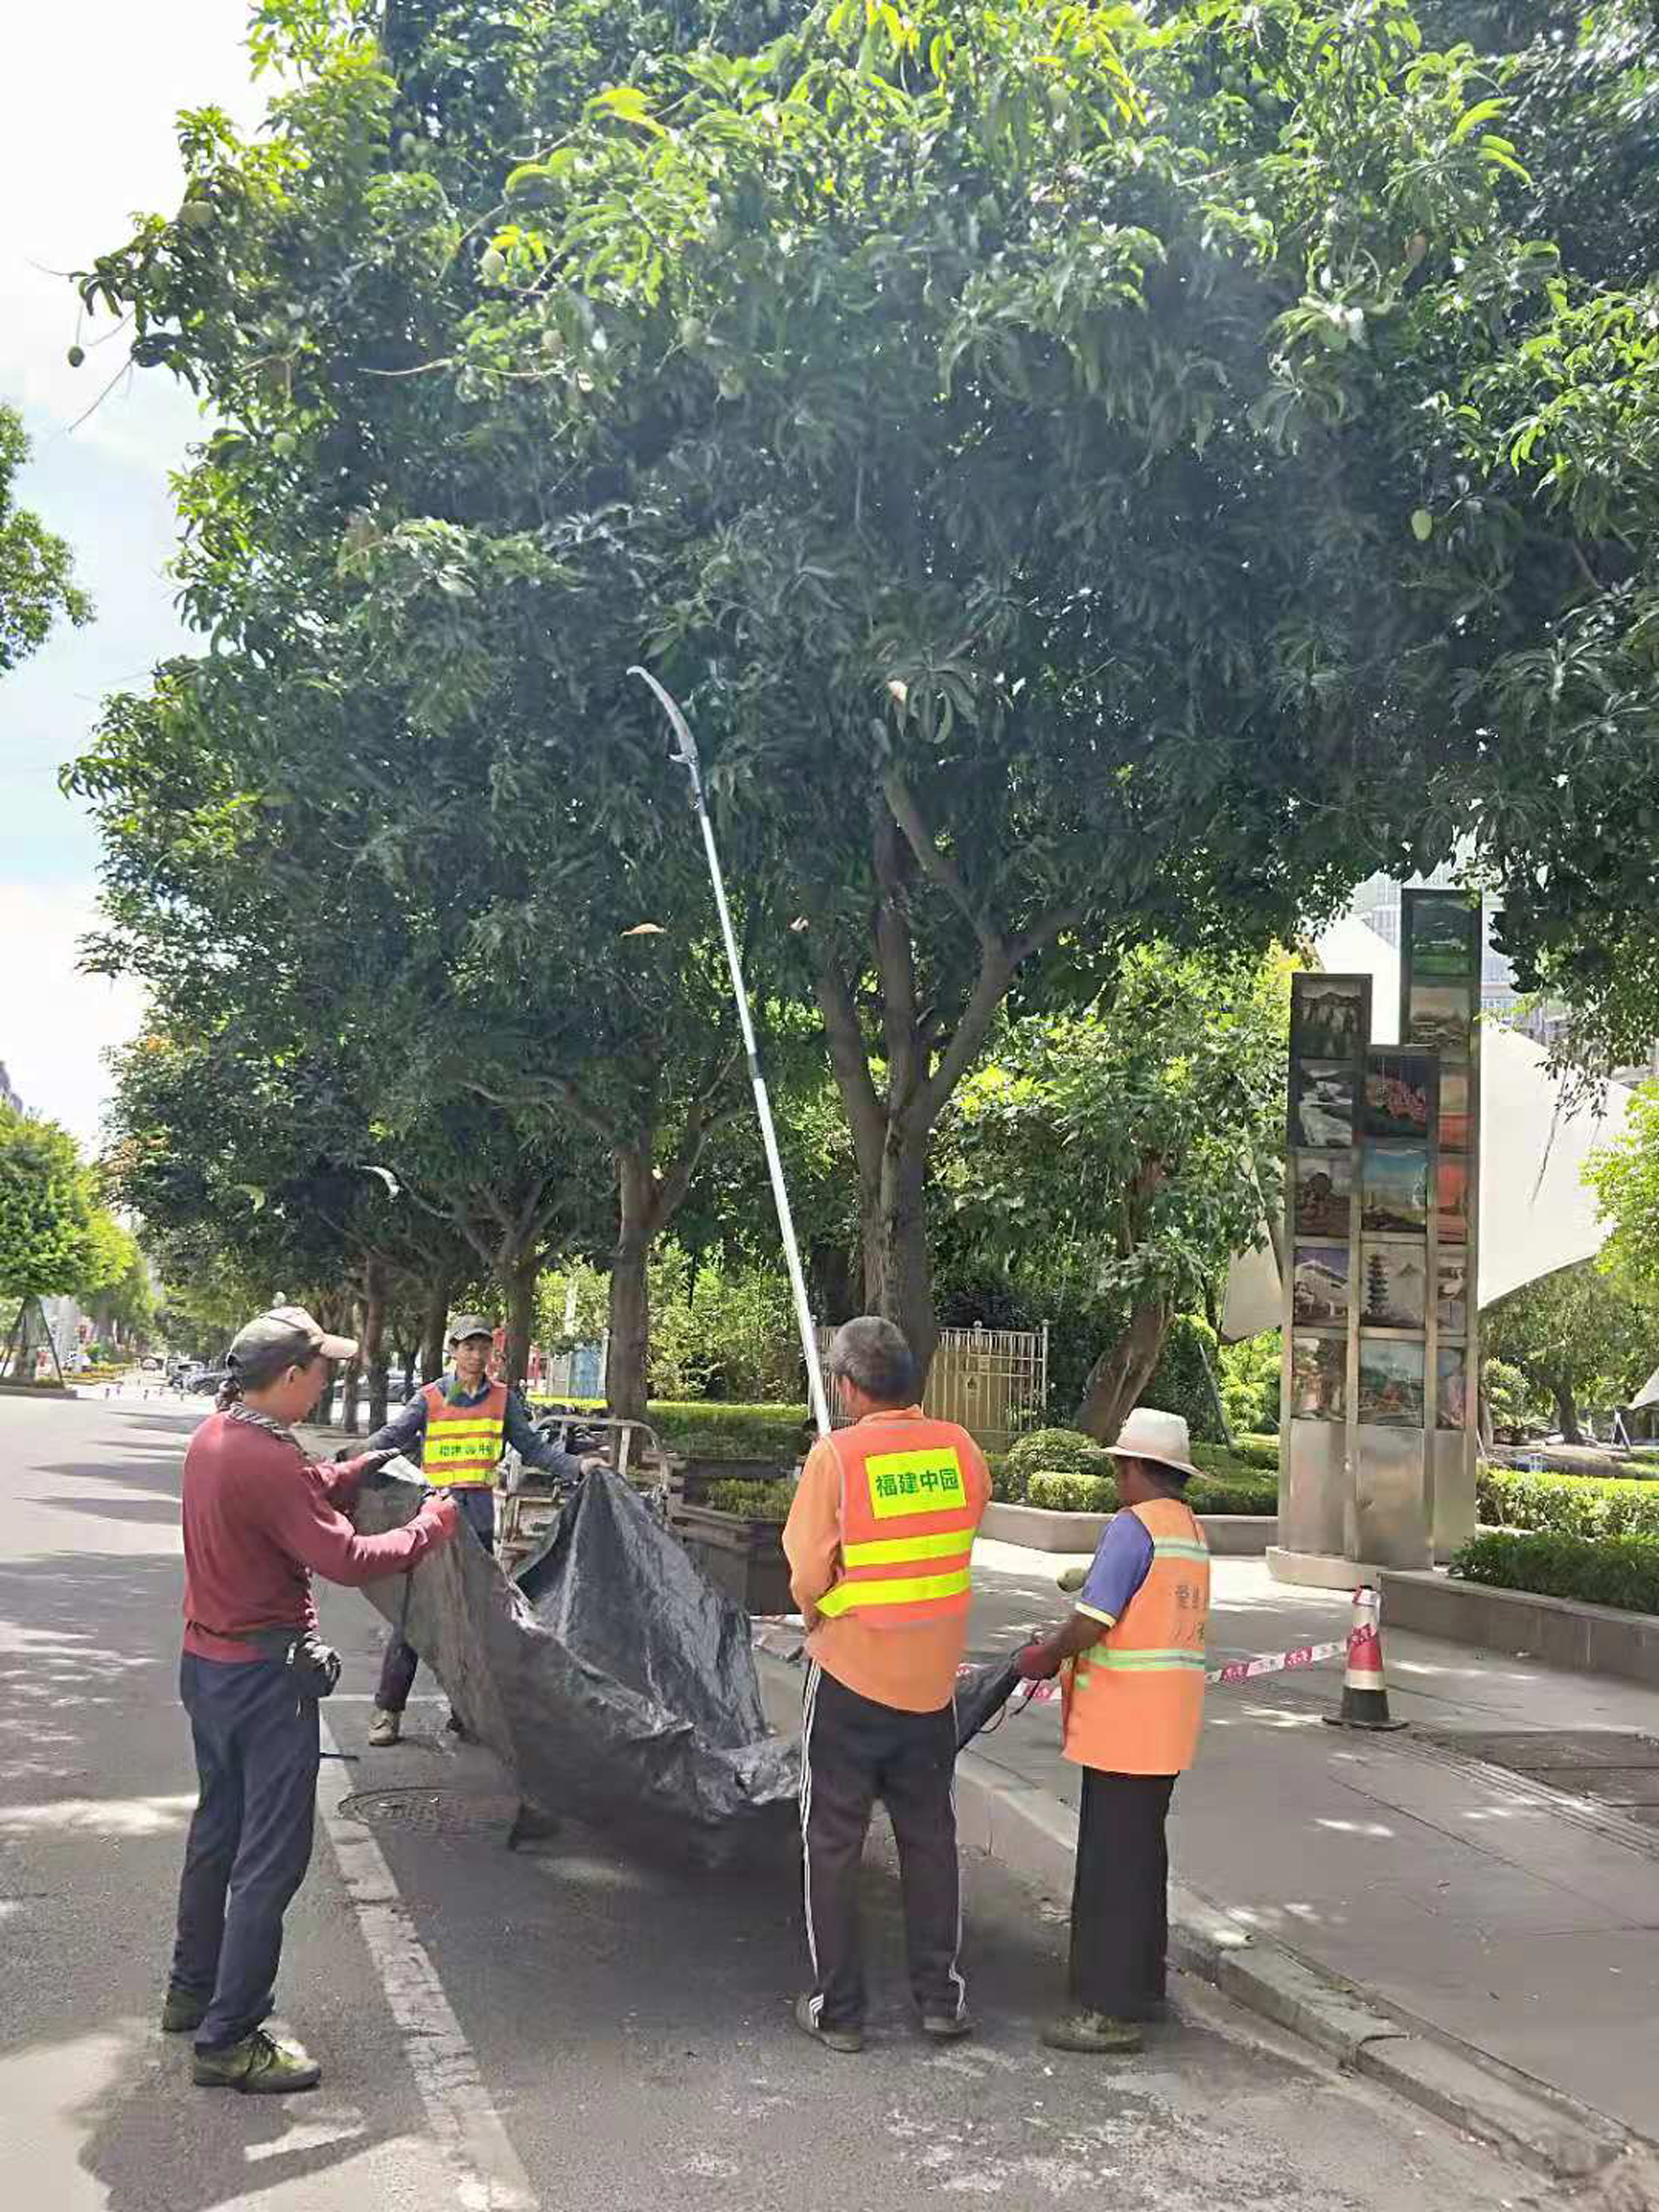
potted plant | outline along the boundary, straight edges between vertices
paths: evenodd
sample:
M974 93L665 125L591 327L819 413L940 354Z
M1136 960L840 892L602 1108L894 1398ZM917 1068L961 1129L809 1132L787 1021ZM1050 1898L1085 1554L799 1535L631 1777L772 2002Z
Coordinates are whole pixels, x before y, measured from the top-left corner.
M782 1532L794 1495L792 1482L778 1479L768 1482L739 1480L710 1483L698 1504L682 1504L674 1510L673 1527L706 1574L719 1589L750 1614L779 1614L790 1611L789 1573L782 1544Z

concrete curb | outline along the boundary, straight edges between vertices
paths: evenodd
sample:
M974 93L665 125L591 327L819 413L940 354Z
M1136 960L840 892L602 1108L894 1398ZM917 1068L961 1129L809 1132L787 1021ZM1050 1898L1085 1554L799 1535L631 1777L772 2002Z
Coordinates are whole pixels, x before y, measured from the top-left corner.
M1198 1894L1172 1881L1169 1897L1170 1954L1175 1964L1307 2041L1332 2059L1373 2079L1404 2099L1554 2179L1580 2184L1597 2176L1615 2183L1603 2201L1622 2212L1659 2212L1659 2171L1647 2149L1615 2121L1408 2017L1378 2009L1367 1997L1265 1936L1246 1930ZM1045 1792L1004 1772L969 1749L958 1759L959 1838L1041 1886L1068 1895L1074 1872L1075 1818Z
M1514 1657L1530 1658L1564 1670L1608 1674L1659 1688L1659 1620L1651 1615L1567 1600L1465 1582L1429 1571L1383 1571L1382 1584L1387 1627L1418 1632Z
M987 1506L978 1531L982 1537L1052 1555L1093 1553L1111 1516L993 1502ZM1260 1556L1276 1540L1277 1515L1199 1514L1212 1555L1232 1556Z

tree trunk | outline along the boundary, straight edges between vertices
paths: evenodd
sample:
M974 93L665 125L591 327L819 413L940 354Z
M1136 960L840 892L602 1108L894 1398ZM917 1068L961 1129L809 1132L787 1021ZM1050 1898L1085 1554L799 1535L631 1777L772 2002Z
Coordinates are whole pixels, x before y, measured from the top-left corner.
M360 1359L368 1382L368 1422L371 1434L385 1425L388 1412L388 1387L385 1334L386 1297L384 1266L378 1260L370 1259L365 1262L360 1311Z
M342 1410L340 1426L345 1436L355 1437L360 1433L360 1388L362 1369L360 1353L345 1364L341 1392Z
M861 1196L865 1309L896 1322L910 1345L923 1384L937 1344L937 1327L926 1221L925 1198L929 1147L927 1134L888 1128L874 1188L867 1180Z
M450 1284L448 1276L438 1276L429 1283L425 1304L420 1351L420 1372L423 1382L436 1380L444 1372L447 1362L447 1336L450 1291Z
M1556 1411L1557 1423L1564 1442L1577 1445L1582 1441L1574 1391L1570 1383L1556 1383L1550 1387Z
M649 1161L640 1149L618 1148L619 1231L612 1257L609 1289L607 1407L612 1418L643 1420L646 1414L649 1388L650 1310L647 1262L655 1228L655 1187Z
M405 1403L414 1394L417 1366L417 1348L412 1344L399 1353Z
M538 1255L535 1248L508 1271L503 1284L507 1294L507 1371L505 1379L511 1389L522 1385L528 1371L530 1345L534 1327L536 1286L538 1277Z
M1100 1442L1113 1442L1128 1412L1133 1408L1155 1371L1173 1316L1168 1303L1156 1300L1137 1306L1122 1337L1098 1358L1089 1376L1082 1400L1074 1417L1075 1424Z

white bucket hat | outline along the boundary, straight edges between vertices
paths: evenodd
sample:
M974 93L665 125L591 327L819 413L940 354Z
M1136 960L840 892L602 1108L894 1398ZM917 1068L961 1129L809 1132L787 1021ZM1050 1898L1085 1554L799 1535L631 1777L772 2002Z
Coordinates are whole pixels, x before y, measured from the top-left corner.
M1134 1408L1124 1421L1115 1445L1105 1448L1114 1456L1152 1461L1189 1477L1200 1472L1192 1463L1188 1423L1182 1416L1146 1407Z

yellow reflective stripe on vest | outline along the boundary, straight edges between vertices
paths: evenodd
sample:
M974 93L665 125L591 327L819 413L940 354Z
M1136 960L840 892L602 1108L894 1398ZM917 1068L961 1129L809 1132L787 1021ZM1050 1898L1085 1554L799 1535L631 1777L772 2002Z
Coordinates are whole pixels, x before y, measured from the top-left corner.
M1168 1556L1208 1560L1211 1556L1208 1544L1189 1541L1154 1539L1152 1545L1154 1557Z
M917 1560L961 1556L965 1556L971 1552L975 1533L969 1529L901 1538L885 1539L842 1546L842 1560L846 1567L897 1564Z
M971 1572L966 1566L958 1571L931 1576L898 1578L869 1582L845 1582L836 1585L817 1601L817 1612L827 1616L836 1616L853 1608L878 1607L914 1602L920 1603L968 1593L971 1587Z
M428 1435L462 1438L500 1435L505 1425L502 1421L484 1417L459 1419L446 1416L429 1417Z
M1206 1665L1205 1655L1174 1648L1143 1650L1117 1650L1098 1645L1085 1658L1079 1659L1075 1673L1079 1685L1095 1668L1127 1672L1149 1672L1192 1670L1203 1671Z

